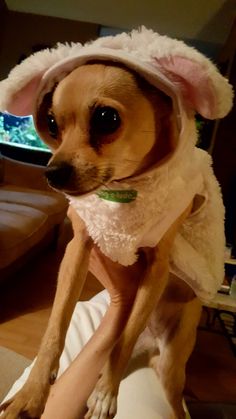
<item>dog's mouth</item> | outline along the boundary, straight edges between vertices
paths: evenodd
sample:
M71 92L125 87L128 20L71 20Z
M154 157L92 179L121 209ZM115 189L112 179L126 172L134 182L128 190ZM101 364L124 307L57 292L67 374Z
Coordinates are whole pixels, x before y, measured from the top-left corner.
M61 189L59 190L67 195L69 195L75 197L85 196L94 193L100 189L103 185L99 184L98 185L89 189L82 189L84 190L78 189L73 189L75 190L69 189Z
M104 190L104 192L109 192L110 188L109 186L113 181L116 185L116 191L120 192L122 188L118 186L123 182L128 181L134 177L142 175L142 173L138 173L117 179L114 176L114 169L110 167L104 168L99 168L89 163L79 168L77 168L72 164L65 162L61 162L57 163L51 163L46 169L45 174L49 186L55 190L74 197L81 197ZM115 193L115 189L112 189L111 193Z
M110 167L104 170L99 170L96 166L88 165L84 167L77 171L74 166L64 162L55 164L50 164L45 171L45 175L47 179L49 186L56 190L72 196L82 196L96 192L99 189L104 186L106 188L109 183L112 179L113 171Z

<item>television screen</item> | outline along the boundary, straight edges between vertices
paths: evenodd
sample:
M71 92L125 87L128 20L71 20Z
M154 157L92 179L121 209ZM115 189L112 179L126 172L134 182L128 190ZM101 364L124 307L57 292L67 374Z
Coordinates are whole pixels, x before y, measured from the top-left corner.
M21 117L17 117L8 113L4 113L0 112L0 142L6 144L13 145L13 144L21 147L26 148L37 150L37 149L48 151L48 147L44 144L37 134L34 127L33 119L31 116Z

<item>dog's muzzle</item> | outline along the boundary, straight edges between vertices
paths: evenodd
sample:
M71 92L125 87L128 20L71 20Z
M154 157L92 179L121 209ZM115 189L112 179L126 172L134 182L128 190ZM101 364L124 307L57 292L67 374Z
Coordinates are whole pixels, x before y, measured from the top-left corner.
M50 186L60 189L66 188L70 182L73 176L74 172L74 170L73 166L67 163L62 162L62 163L53 164L48 166L45 171L45 175Z

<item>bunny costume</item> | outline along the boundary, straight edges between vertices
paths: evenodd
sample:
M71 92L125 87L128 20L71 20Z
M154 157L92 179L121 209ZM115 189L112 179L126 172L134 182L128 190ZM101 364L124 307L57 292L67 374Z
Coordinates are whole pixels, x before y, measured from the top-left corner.
M139 30L99 39L87 44L58 45L55 49L38 52L13 69L8 78L0 83L0 109L19 115L33 114L36 127L40 116L40 105L45 94L51 91L55 85L74 69L92 60L119 62L140 75L172 99L174 113L179 131L179 141L174 153L162 165L150 168L141 175L109 184L107 191L97 192L81 197L67 197L85 222L90 235L107 257L126 266L136 262L138 249L144 246L155 247L168 229L192 201L194 197L201 197L200 203L185 221L177 235L171 252L170 265L171 271L188 283L202 300L209 300L214 296L221 284L224 276L224 210L219 186L211 167L211 158L206 152L196 148L197 136L194 114L196 112L207 118L212 119L224 117L231 109L233 95L232 88L228 82L208 59L194 49L181 42L158 34L143 27ZM109 190L114 190L114 196L135 193L128 202L121 202L116 199L110 200Z

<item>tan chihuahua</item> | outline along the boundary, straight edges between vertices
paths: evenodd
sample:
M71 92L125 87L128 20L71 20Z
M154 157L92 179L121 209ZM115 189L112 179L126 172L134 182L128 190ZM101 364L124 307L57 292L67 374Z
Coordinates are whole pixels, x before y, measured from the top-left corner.
M111 394L110 403L117 397L120 382L137 339L148 323L154 337L161 341L161 353L155 367L166 390L168 398L176 418L181 419L185 417L182 402L182 396L185 380L185 366L193 348L201 306L193 291L177 277L169 275L169 254L175 235L184 219L191 211L191 204L174 223L155 248L140 248L138 261L130 267L125 267L113 262L103 255L88 236L83 222L77 219L78 215L71 215L76 233L72 241L68 246L60 269L57 292L51 318L34 368L26 385L16 397L23 398L32 381L37 377L36 389L40 404L32 405L28 402L23 408L32 417L40 417L48 393L52 375L56 376L60 354L63 347L66 332L74 307L84 283L88 269L107 287L111 296L111 303L124 307L120 315L122 328L117 331L118 340L115 344L110 357L97 385L97 391L104 391L104 401ZM54 154L47 169L46 175L51 186L68 194L79 196L95 190L106 183L139 174L157 162L156 154L160 163L170 155L177 141L175 125L170 100L144 81L120 66L99 64L90 64L76 69L61 82L50 97L42 105L45 118L40 120L40 136L53 148ZM87 418L101 418L96 409L95 392ZM102 408L104 418L114 416L116 412L110 412L110 407L106 401ZM5 417L17 417L9 416L6 410Z
M66 47L46 53L44 67L41 53L28 61L20 70L16 80L27 79L14 89L15 72L5 83L7 100L5 107L12 113L34 113L35 123L41 137L54 152L46 172L48 182L53 188L66 194L71 202L69 213L74 228L74 237L68 245L60 267L57 290L50 319L37 359L26 383L18 393L1 407L4 419L17 419L22 413L32 418L40 417L44 409L51 383L55 380L69 322L89 270L97 277L108 291L111 298L110 308L115 309L117 314L115 326L110 337L110 355L89 401L86 419L107 419L116 415L116 401L120 383L137 340L146 328L153 339L154 350L150 352L150 362L159 376L172 409L172 419L181 419L185 417L182 401L185 382L185 367L194 346L201 309L200 295L209 296L215 292L223 276L223 206L206 153L195 149L196 135L194 109L209 118L221 117L227 113L231 105L231 100L217 100L218 96L222 98L224 86L226 98L230 96L228 84L209 61L195 51L187 54L189 47L143 29L141 31L99 41L81 51L81 46L72 46L68 53ZM106 206L108 222L117 222L110 214L118 210L124 215L118 231L100 240L94 232L97 221L103 226L103 219L96 218L104 199L110 201ZM120 240L128 235L129 223L133 226L134 235L145 227L149 233L134 245L132 258L122 261L131 251ZM144 195L147 199L141 208L151 210L140 228L141 218L129 213ZM144 177L145 181L141 194L123 188ZM163 173L157 191L154 187L153 171ZM122 51L125 47L136 53L129 59ZM151 205L159 199L167 205L153 209ZM161 221L160 225L149 224L151 219L157 215ZM62 59L61 76L57 74L56 61ZM151 55L151 64L147 66L145 52ZM93 228L86 222L92 212ZM41 60L36 66L31 64L38 56ZM137 56L137 50L142 60L142 72ZM212 286L211 279L218 275L219 279ZM164 44L164 53L155 46ZM217 205L211 200L218 195ZM85 213L80 203L86 203ZM114 244L117 254L112 256ZM193 192L187 192L191 183ZM130 233L129 244L134 242ZM98 53L93 49L102 46ZM97 199L92 206L90 199ZM182 47L184 54L177 53ZM206 72L207 64L212 71ZM111 47L105 51L110 41ZM110 190L116 184L116 190ZM84 216L79 216L81 210Z

